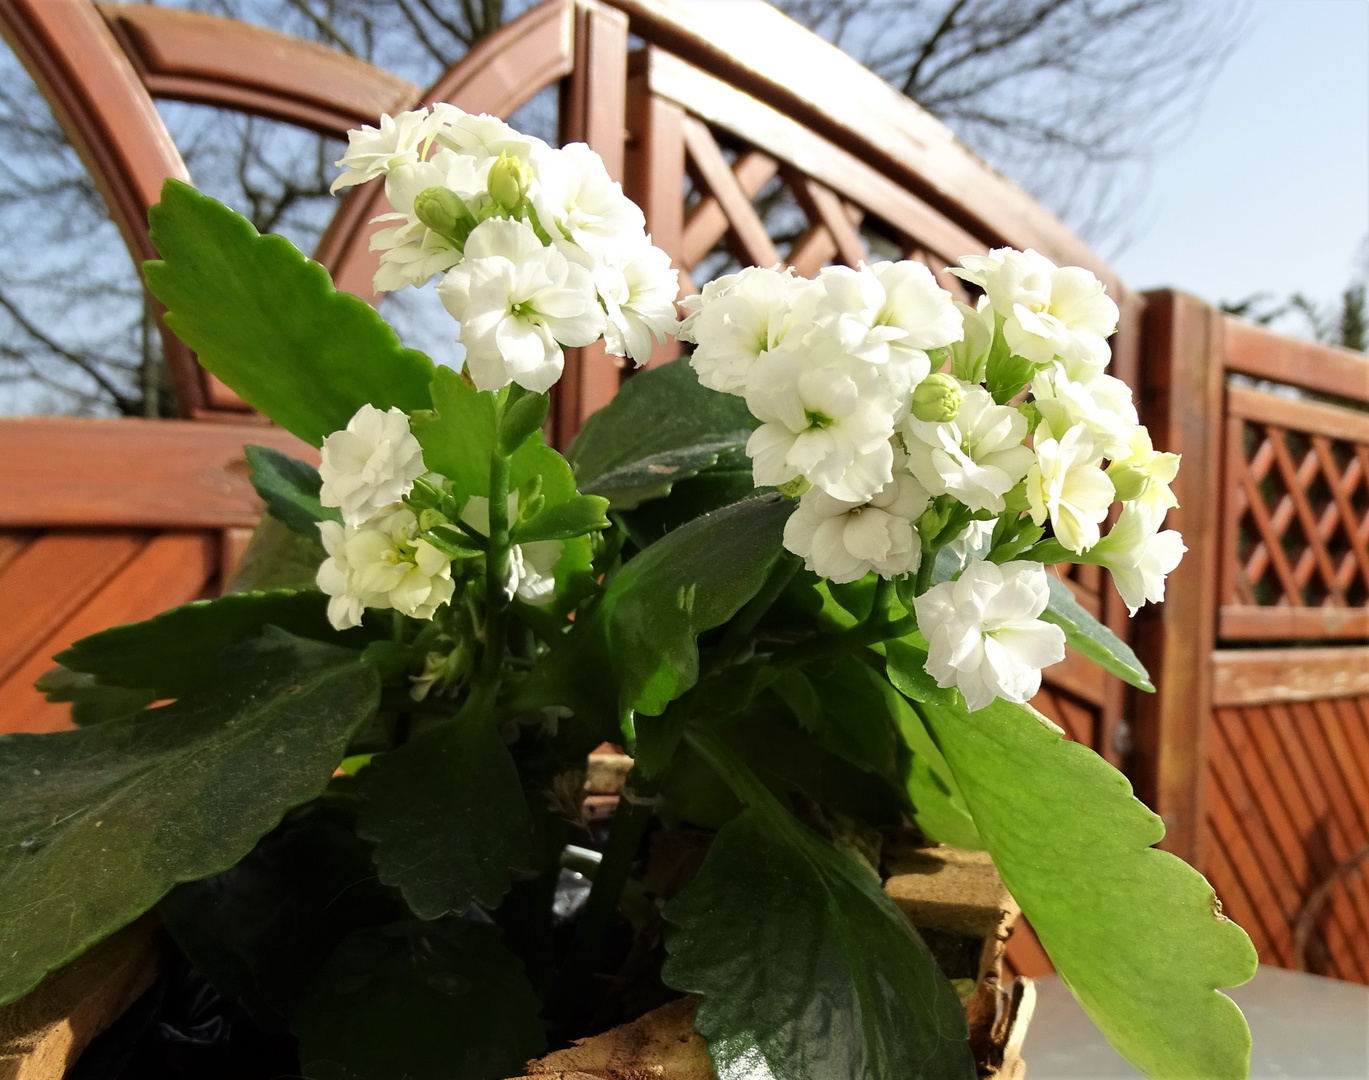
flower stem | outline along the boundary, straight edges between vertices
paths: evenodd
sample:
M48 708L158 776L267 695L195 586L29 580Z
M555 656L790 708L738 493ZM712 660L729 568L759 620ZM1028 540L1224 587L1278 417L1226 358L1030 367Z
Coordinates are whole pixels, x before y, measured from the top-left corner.
M508 576L510 549L510 525L508 507L510 476L510 460L496 444L491 453L488 513L489 519L489 546L486 556L486 604L484 634L484 649L479 676L488 684L497 684L502 667L506 632L506 619L509 601L505 589Z

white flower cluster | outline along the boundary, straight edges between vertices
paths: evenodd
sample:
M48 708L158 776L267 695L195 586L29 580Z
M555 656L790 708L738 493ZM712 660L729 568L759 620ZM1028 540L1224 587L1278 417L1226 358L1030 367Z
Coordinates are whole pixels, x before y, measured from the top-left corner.
M955 514L968 523L950 544L963 566L958 579L927 588L916 600L918 620L930 646L929 671L944 686L958 685L973 709L997 697L1023 702L1039 688L1041 666L1063 659L1063 633L1038 619L1049 598L1040 562L986 562L996 523L1014 526L1025 512L1080 560L1106 565L1130 609L1163 598L1164 579L1185 551L1178 533L1161 531L1179 458L1154 451L1125 384L1105 373L1119 310L1094 275L1079 267L1057 267L1038 252L1000 249L964 259L956 273L984 292L977 308L954 302L922 264L909 261L824 269L810 281L778 268L753 268L716 280L682 304L690 309L678 337L695 345L690 361L704 386L743 397L760 423L747 444L756 483L804 491L783 538L810 570L840 584L874 572L887 579L916 573L931 542ZM1106 537L1101 529L1117 500L1122 514ZM1028 392L1019 405L1003 399L1019 387ZM1002 369L1019 376L1005 392Z
M563 348L588 345L602 337L609 352L642 364L674 328L678 275L664 252L650 244L641 210L611 180L600 157L583 143L554 148L488 115L470 115L447 103L381 119L380 127L352 130L334 190L383 177L391 212L374 219L387 225L372 236L371 248L382 253L373 287L379 292L420 285L443 273L438 290L446 309L458 321L468 369L477 389L495 390L514 382L533 392L545 392L563 373Z

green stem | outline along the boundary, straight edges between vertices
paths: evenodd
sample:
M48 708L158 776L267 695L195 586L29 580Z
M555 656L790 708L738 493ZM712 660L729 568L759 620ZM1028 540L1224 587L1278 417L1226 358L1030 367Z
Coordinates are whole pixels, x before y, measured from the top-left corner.
M479 674L483 683L497 685L502 668L509 600L504 588L508 577L510 547L510 525L508 507L510 480L510 459L495 446L491 453L488 514L489 518L489 548L486 555L486 604L484 634L484 650Z
M825 635L802 643L775 655L773 662L777 667L789 667L839 654L883 641L903 637L917 628L917 620L913 614L891 622L883 621L862 623L840 633Z
M654 813L654 804L649 801L631 801L625 796L620 798L603 858L596 870L590 894L577 920L574 934L548 999L548 1013L559 1021L572 1013L584 1002L584 986L591 977L594 959L605 935L611 927L636 854L646 829ZM625 791L643 782L635 769L629 776L624 786Z

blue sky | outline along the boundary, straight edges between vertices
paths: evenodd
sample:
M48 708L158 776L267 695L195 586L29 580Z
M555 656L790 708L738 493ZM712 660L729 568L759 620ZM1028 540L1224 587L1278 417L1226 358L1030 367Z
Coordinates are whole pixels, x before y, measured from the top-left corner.
M1369 2L1365 0L1254 0L1244 38L1217 77L1190 131L1155 157L1150 188L1150 224L1130 246L1109 260L1127 283L1138 288L1172 284L1216 303L1267 290L1281 297L1298 290L1323 303L1334 300L1357 271L1362 274L1369 223Z

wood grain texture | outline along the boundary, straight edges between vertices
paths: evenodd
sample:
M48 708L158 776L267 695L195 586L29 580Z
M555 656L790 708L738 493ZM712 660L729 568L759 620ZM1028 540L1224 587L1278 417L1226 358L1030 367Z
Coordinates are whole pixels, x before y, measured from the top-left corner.
M1226 365L1229 370L1274 382L1290 384L1334 396L1369 403L1369 364L1364 355L1350 350L1294 339L1228 315L1225 320L1227 336Z
M1211 660L1214 672L1213 703L1217 707L1290 701L1307 701L1369 694L1369 656L1363 646L1309 647L1258 649L1220 649L1213 652Z
M317 464L318 452L282 429L262 426L125 419L22 418L0 420L0 527L108 526L126 528L253 527L263 509L251 486L242 447L246 442L269 446Z

